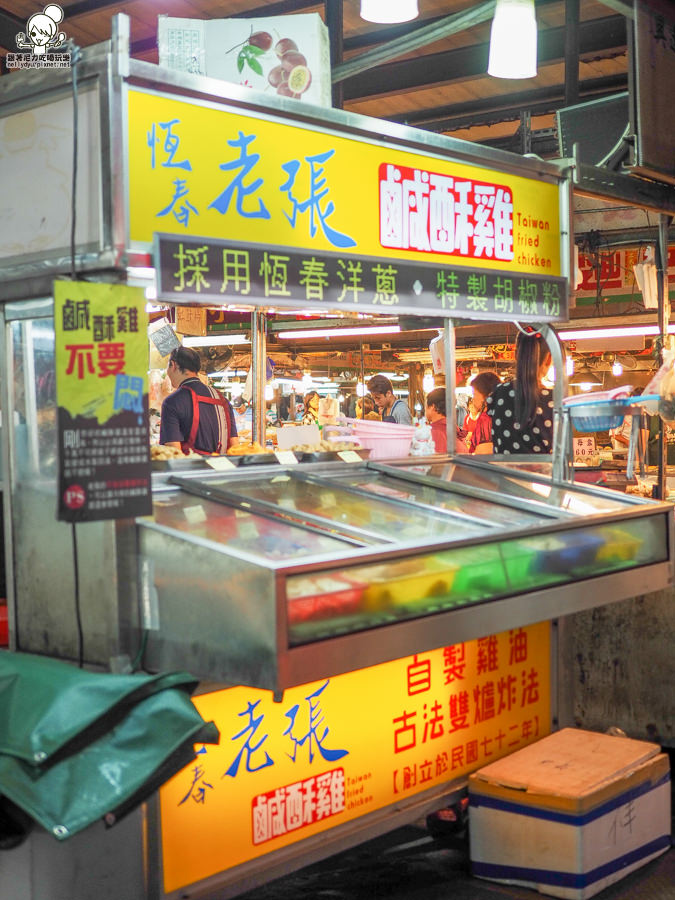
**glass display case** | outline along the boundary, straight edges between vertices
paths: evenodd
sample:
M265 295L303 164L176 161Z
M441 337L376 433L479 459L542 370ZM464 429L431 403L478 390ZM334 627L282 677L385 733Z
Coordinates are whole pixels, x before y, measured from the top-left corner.
M204 679L269 688L276 690L447 644L538 621L657 589L671 582L672 506L585 486L557 483L547 476L467 458L436 458L392 462L332 463L205 473L202 468L163 476L154 494L154 517L138 521L138 543L151 582L141 592L153 598L156 628L149 631L145 658L153 669L181 663Z

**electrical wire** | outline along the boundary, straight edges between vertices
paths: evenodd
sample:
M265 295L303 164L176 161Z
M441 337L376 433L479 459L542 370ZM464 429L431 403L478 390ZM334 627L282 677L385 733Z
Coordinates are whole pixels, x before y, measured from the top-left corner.
M71 194L71 216L70 247L71 277L74 281L77 277L75 255L77 204L78 154L78 120L79 116L78 87L78 68L81 57L81 52L79 47L73 44L71 48L71 71L73 106L73 152Z
M140 669L145 672L144 657L149 635L149 630L147 628L143 630L141 643L138 651L132 663L132 672L136 672Z
M78 638L78 666L83 669L84 659L84 640L81 613L80 596L79 566L76 529L76 524L73 522L71 526L72 532L73 565L74 577L74 593L75 613Z

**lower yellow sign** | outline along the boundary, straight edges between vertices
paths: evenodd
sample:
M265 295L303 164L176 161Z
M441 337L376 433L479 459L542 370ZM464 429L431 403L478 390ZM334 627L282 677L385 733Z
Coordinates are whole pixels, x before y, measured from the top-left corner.
M167 893L459 777L544 736L550 732L550 624L546 622L379 665L287 690L279 704L268 691L237 687L197 696L193 701L205 719L214 721L221 733L219 746L199 746L196 760L163 786L160 796L164 889Z

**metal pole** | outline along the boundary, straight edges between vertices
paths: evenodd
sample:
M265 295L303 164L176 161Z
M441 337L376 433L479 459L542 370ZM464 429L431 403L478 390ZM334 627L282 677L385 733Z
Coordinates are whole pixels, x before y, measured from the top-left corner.
M359 342L360 360L360 376L362 387L365 396L366 389L364 367L364 361L363 340L361 337ZM365 420L365 404L362 399L362 408L361 418ZM358 390L357 392L357 399L358 397Z
M456 383L456 373L455 330L453 321L447 318L444 325L444 356L445 378L445 402L447 453L456 453L456 399L455 395Z
M567 378L562 347L561 343L555 331L549 324L545 323L537 327L545 340L550 352L555 373L555 379L553 387L553 404L554 408L553 429L553 480L570 480L571 457L569 452L569 435L567 429L563 428L562 401L567 394Z
M252 393L253 407L252 430L252 440L264 447L265 441L266 408L265 403L266 365L266 312L257 310L251 314L252 348L251 366L252 370Z
M672 217L661 213L659 217L659 230L656 256L657 270L658 321L660 337L659 339L662 352L669 344L668 329L670 318L670 304L668 288L668 232ZM659 416L658 465L658 499L665 499L667 491L666 487L667 465L667 445L664 422Z
M564 49L565 57L565 94L564 101L566 106L575 105L579 100L579 31L580 7L579 0L565 0L565 45Z

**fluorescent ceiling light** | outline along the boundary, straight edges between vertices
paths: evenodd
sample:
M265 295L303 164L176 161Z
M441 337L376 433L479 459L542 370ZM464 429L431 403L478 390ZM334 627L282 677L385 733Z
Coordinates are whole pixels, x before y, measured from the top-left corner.
M233 334L235 335L223 336L185 337L182 342L184 346L189 347L228 346L243 344L250 344L251 342L247 336L242 334Z
M534 0L497 0L491 31L489 55L488 74L498 78L521 79L535 77L537 73L537 31Z
M409 352L401 353L399 357L399 362L404 363L413 362L432 363L432 359L430 351L425 351L417 352L413 351Z
M642 336L651 336L660 334L659 326L655 325L642 325L638 326L614 327L604 328L571 330L558 332L558 336L561 340L572 341L586 339L590 340L617 337ZM668 325L668 333L675 333L675 323Z
M128 278L143 279L150 280L150 279L154 280L155 275L155 271L154 267L132 267L127 267L127 274Z
M387 326L363 327L354 328L314 329L291 331L284 331L276 333L279 339L304 339L316 337L342 337L364 335L387 334L399 333L401 329L399 325L391 325Z
M367 21L380 24L389 24L407 22L417 17L419 13L417 0L361 0L360 13L361 18Z

